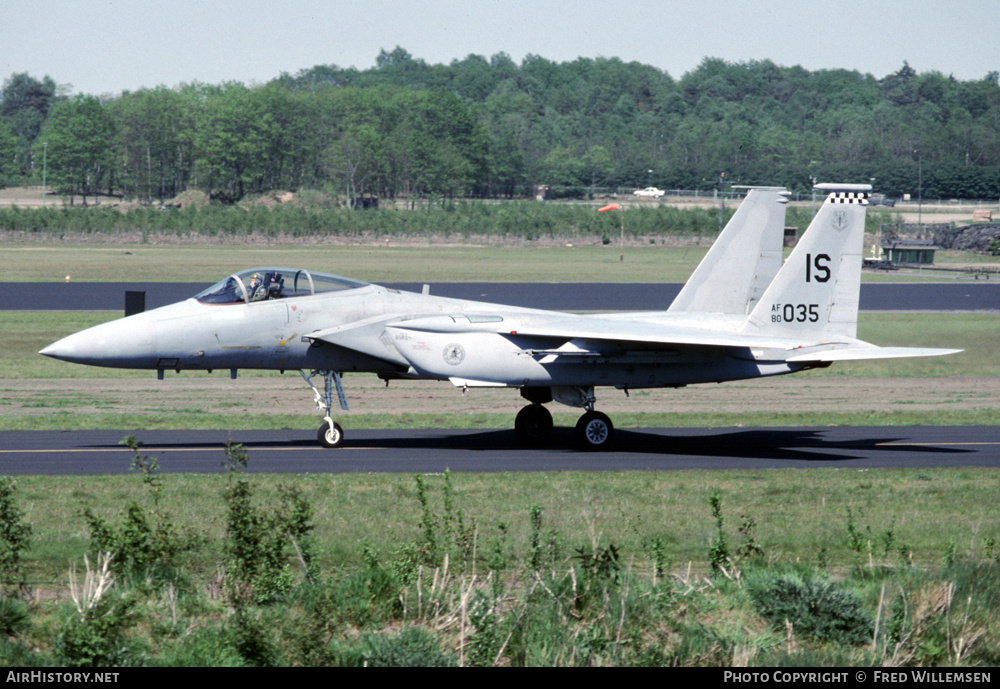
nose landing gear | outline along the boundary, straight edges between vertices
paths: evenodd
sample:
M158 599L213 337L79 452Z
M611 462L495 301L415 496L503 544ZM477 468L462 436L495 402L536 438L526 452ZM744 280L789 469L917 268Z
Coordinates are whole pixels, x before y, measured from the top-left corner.
M318 440L321 446L328 448L335 448L340 446L343 441L343 431L339 424L326 417L324 423L320 428L318 432Z
M340 372L331 371L313 371L308 375L300 369L300 374L313 391L318 412L324 413L323 422L319 429L317 437L320 445L326 448L335 448L342 445L344 437L343 429L334 421L329 413L332 407L333 388L336 387L341 409L347 411L348 406L342 384ZM319 392L311 382L312 377L321 374L325 377L325 394Z

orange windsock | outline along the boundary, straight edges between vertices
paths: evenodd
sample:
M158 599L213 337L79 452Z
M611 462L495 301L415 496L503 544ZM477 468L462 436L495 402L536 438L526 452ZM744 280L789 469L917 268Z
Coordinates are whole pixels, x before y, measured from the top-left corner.
M610 204L598 209L598 212L603 212L613 210L618 210L619 207L618 204Z

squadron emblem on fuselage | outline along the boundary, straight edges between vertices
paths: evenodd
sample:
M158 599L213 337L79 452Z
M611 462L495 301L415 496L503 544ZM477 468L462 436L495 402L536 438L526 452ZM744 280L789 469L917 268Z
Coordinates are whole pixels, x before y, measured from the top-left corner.
M446 346L443 351L443 357L445 362L450 365L455 366L459 365L465 359L465 350L462 345L455 343L451 343Z

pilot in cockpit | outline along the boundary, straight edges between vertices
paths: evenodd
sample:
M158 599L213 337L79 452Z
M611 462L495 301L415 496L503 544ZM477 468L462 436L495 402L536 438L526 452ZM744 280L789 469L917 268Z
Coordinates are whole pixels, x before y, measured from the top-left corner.
M268 289L263 283L259 274L255 272L251 277L250 284L248 290L248 302L262 301L268 299Z

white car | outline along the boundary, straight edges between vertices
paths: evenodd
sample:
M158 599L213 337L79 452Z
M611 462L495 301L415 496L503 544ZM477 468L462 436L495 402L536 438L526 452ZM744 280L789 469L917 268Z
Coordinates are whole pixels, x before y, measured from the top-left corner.
M647 187L647 188L636 190L632 193L636 196L645 197L658 198L664 196L665 192L655 187Z

